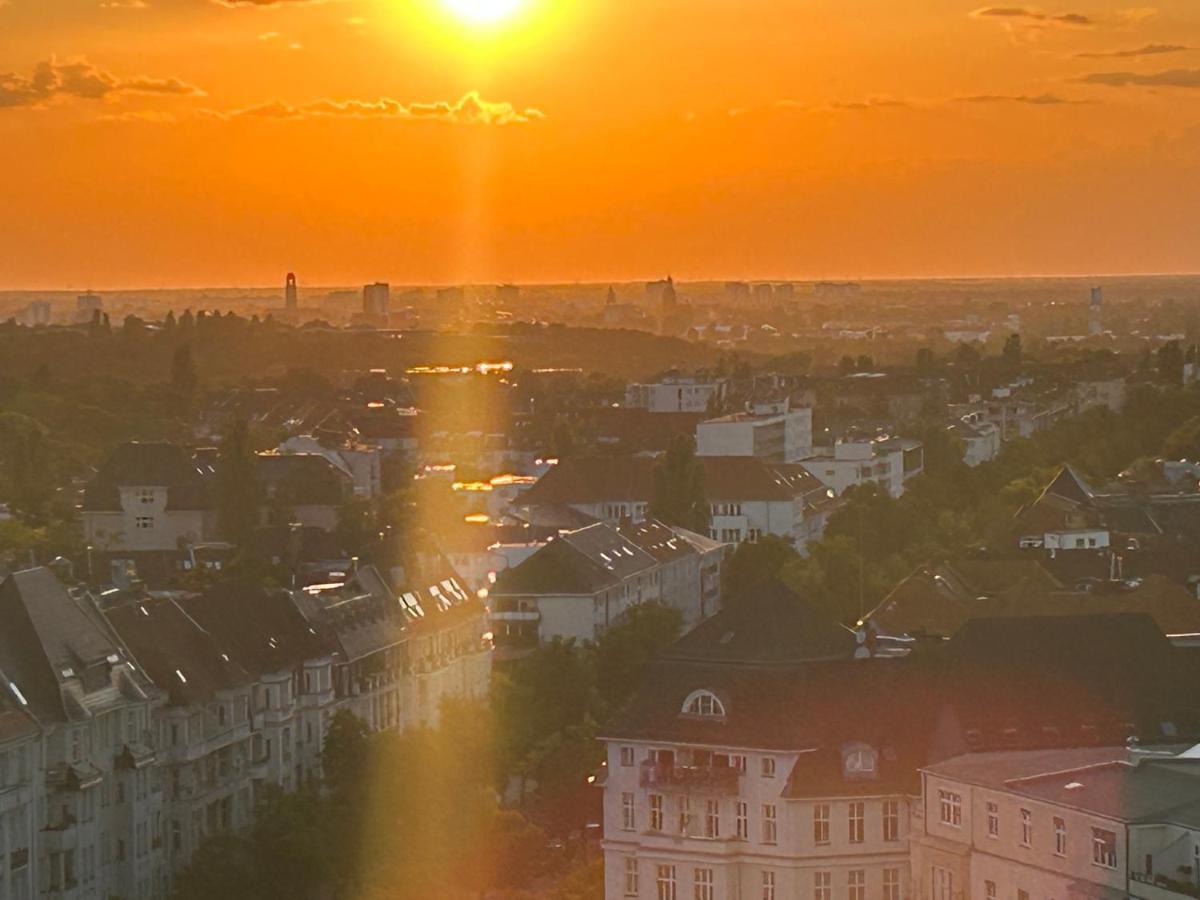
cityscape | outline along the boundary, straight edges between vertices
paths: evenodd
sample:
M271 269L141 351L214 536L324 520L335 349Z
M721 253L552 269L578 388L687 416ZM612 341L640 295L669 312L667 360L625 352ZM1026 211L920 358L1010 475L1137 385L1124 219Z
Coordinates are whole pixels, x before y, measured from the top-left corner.
M1200 896L1200 261L1193 221L1200 198L1200 9L1189 0L1006 7L945 2L464 0L0 0L0 900L1197 900Z

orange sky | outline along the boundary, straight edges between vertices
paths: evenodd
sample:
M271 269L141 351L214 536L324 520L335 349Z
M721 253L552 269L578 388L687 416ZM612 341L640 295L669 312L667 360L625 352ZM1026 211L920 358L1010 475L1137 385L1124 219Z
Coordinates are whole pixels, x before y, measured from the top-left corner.
M474 28L451 17L440 0L0 0L0 288L272 285L294 269L305 283L612 280L673 274L678 278L860 277L1200 271L1200 1L1094 0L1033 7L952 0L527 0L519 15L494 27Z

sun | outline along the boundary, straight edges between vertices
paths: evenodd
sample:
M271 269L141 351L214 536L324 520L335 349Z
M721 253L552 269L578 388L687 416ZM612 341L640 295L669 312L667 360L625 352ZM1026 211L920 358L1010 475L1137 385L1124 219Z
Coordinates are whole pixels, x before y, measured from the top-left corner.
M524 0L443 0L448 9L461 20L467 23L477 25L485 25L497 23L515 14L523 4Z

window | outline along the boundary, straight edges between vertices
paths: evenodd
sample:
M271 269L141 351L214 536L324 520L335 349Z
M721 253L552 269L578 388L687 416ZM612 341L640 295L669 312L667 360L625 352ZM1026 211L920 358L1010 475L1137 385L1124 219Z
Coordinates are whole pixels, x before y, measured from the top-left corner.
M1031 810L1022 808L1020 811L1021 831L1021 845L1027 847L1032 845L1033 832L1032 815Z
M715 896L713 870L709 868L695 868L693 875L693 900L714 900Z
M764 804L762 810L763 817L762 826L762 837L763 843L769 844L773 844L777 843L777 831L776 808L774 804Z
M763 870L761 874L762 886L762 900L775 900L776 896L776 876L774 871L770 870Z
M996 802L989 801L986 806L987 814L987 835L991 838L998 838L999 834L999 817L998 806Z
M884 868L882 881L883 887L882 900L900 900L900 872L899 868Z
M141 504L152 504L155 500L155 490L152 488L144 488L138 490L138 499Z
M933 865L931 873L931 900L953 900L953 874L951 870Z
M865 870L861 869L856 869L848 871L848 879L847 884L848 890L847 894L848 900L865 900Z
M660 794L649 794L649 828L653 831L662 831L664 826L664 797Z
M723 704L711 691L700 690L694 692L687 697L683 706L682 713L686 715L709 718L722 718L726 715Z
M870 747L860 746L851 747L844 755L844 772L848 775L869 775L874 773L876 769L876 755Z
M818 845L827 845L830 841L830 808L829 804L818 803L813 806L813 835L814 843Z
M863 802L856 802L849 803L848 814L848 839L850 843L862 843L864 840L864 830L865 806Z
M683 835L687 835L689 831L691 818L690 811L690 798L686 795L681 795L679 799L678 818L679 833Z
M638 859L631 857L626 857L624 863L624 894L627 896L632 896L636 897L639 893L639 876Z
M1093 828L1092 833L1093 855L1093 863L1106 868L1116 869L1116 833L1105 829Z
M705 837L710 838L720 838L720 802L718 799L707 799L705 805Z
M746 770L746 755L732 755L730 758L730 764L735 770L741 774L745 774Z
M776 774L776 760L772 757L763 757L761 760L761 773L763 778L774 778Z
M135 519L135 527L140 530L148 530L154 528L154 516L137 516Z
M989 880L985 881L985 900L997 900L997 893L996 882Z
M737 801L735 809L735 819L736 837L741 840L748 840L748 804L744 801Z
M813 896L814 900L832 900L832 876L830 872L826 871L818 871L814 873L814 885Z
M630 767L634 765L634 747L620 747L620 765L624 767Z
M635 801L634 794L630 792L622 793L622 830L631 831L635 829Z
M1055 838L1055 854L1061 857L1065 857L1067 850L1067 837L1065 820L1060 817L1054 817L1053 821Z
M961 795L945 790L939 790L939 797L940 819L942 823L957 827L961 827L961 806L962 802Z
M883 840L887 842L894 842L899 840L899 802L895 800L886 800L883 804L882 816L883 828Z
M675 867L671 865L658 865L656 872L656 900L676 900L676 882Z

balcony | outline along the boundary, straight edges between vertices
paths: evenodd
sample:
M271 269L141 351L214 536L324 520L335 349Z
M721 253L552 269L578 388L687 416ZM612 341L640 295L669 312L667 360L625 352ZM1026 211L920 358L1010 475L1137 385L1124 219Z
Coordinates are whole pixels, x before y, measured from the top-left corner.
M1184 896L1194 898L1200 898L1200 887L1191 882L1170 878L1161 874L1151 875L1140 872L1130 872L1130 879L1139 884L1135 887L1131 887L1131 894L1135 897L1147 898L1145 900L1167 900L1168 896L1175 897Z
M640 766L640 785L644 788L680 791L691 793L709 793L725 795L734 795L738 793L740 772L731 766L687 766L669 765L647 760Z

